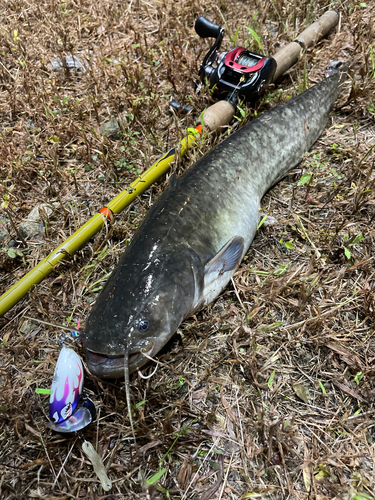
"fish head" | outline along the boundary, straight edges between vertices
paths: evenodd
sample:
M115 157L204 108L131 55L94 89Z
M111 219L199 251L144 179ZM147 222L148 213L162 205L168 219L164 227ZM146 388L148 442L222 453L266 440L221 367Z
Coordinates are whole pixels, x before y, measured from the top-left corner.
M126 252L96 301L88 318L83 339L88 367L93 374L105 378L116 378L124 375L124 359L128 359L129 374L135 371L146 363L167 343L191 308L195 293L195 281L189 251L172 251L161 254L155 250L149 259L142 259L140 254L136 255L132 252Z

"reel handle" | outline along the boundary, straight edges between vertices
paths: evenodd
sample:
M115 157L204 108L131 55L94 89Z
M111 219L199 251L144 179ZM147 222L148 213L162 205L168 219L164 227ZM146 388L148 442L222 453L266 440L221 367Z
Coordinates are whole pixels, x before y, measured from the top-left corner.
M217 39L221 32L221 26L215 24L211 22L206 18L201 16L196 19L195 26L195 30L198 35L203 38L213 38Z

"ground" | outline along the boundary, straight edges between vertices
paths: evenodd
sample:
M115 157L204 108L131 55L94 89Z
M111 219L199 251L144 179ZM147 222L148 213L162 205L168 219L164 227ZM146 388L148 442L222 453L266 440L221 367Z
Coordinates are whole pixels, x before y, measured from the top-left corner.
M96 420L79 436L62 436L46 428L49 398L35 389L50 388L64 328L83 328L92 303L154 200L167 186L168 174L125 210L110 228L89 241L74 257L66 260L0 319L0 495L2 499L134 498L211 499L371 499L375 494L374 448L375 348L374 186L375 84L375 2L334 1L310 2L217 0L204 4L196 0L66 1L34 2L5 0L0 7L0 160L2 208L0 222L0 294L4 292L182 138L188 128L198 122L201 111L213 102L207 89L196 95L193 84L210 41L198 38L192 26L200 14L225 27L224 49L240 44L268 54L275 53L330 7L340 10L342 20L329 37L313 47L254 106L242 105L233 124L219 137L207 137L171 168L178 175L224 137L253 117L286 100L323 78L324 69L334 58L348 62L352 78L344 96L340 97L326 130L298 167L266 195L261 209L268 214L233 281L216 301L186 321L158 358L162 364L152 378L130 377L137 440L134 444L127 413L123 380L102 381L85 372L85 389L99 409ZM105 493L91 463L82 452L83 438L92 443L104 464L113 489ZM48 205L29 233L23 229L31 210L43 203ZM118 140L102 134L102 125L118 117L121 125ZM172 98L194 109L188 116L171 114L168 104ZM81 60L82 68L58 67L68 56ZM83 356L82 346L71 346Z

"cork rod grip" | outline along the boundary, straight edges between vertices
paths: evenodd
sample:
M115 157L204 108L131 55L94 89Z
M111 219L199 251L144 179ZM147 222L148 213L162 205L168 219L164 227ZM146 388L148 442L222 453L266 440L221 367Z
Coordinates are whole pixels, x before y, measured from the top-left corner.
M215 103L205 110L203 114L203 119L205 127L209 129L212 132L221 130L220 128L230 123L234 115L235 109L233 105L227 101L223 100Z
M321 17L302 32L295 40L284 47L273 56L277 63L277 67L273 79L275 81L286 71L297 62L303 51L315 44L322 38L328 34L339 21L339 13L333 9L324 13Z

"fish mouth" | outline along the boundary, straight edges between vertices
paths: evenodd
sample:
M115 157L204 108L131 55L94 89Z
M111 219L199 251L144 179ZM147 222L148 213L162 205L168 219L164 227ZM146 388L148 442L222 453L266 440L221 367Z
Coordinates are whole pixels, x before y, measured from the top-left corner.
M96 352L86 349L86 362L90 372L95 375L101 378L119 378L124 376L124 354L116 355L108 355ZM140 351L131 351L129 354L129 360L128 365L130 374L137 370L150 360ZM144 354L151 356L153 349L153 347Z

